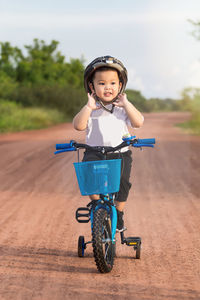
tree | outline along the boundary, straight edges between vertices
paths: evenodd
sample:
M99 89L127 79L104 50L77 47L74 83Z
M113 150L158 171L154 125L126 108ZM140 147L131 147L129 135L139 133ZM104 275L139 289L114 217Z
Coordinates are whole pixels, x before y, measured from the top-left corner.
M12 47L9 42L4 42L6 43L0 42L0 71L2 71L6 73L9 77L16 79L16 68L19 63L23 58L23 57L22 53L20 49L16 47Z
M57 85L64 86L69 85L77 88L81 88L82 84L82 78L84 70L83 60L77 59L70 59L68 63L65 60L65 56L60 53L57 49L59 42L54 40L47 44L43 40L33 39L33 45L25 45L27 55L23 55L22 51L16 47L12 47L9 42L0 43L0 71L6 73L6 75L14 79L21 84L31 86L36 84L42 85L46 84L51 85Z
M195 28L193 32L192 33L193 36L198 40L200 40L200 21L196 21L196 22L192 20L187 20L191 23L191 25L192 23Z
M26 83L37 84L42 84L42 85L47 83L51 85L53 84L62 85L72 85L76 87L80 87L80 78L83 74L84 67L82 61L78 59L71 59L69 63L65 62L65 57L57 50L58 42L54 40L49 44L47 44L42 40L34 39L33 45L26 45L25 47L28 53L27 57L20 61L17 67L17 81Z
M147 111L148 111L146 104L147 100L146 99L141 93L140 91L135 90L131 90L127 89L126 91L128 99L140 110L144 112Z

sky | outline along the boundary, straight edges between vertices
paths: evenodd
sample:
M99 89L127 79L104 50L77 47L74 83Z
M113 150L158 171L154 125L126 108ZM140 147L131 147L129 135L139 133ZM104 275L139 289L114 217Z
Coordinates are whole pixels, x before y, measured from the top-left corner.
M17 46L23 49L25 45L33 44L33 39L37 38L49 43L53 40L60 42L58 48L65 57L68 62L70 58L85 58L85 66L98 56L111 55L122 61L128 70L128 81L127 88L138 90L147 98L158 97L180 99L183 88L190 87L200 88L200 42L191 35L195 27L187 20L200 21L200 0L103 0L99 1L89 0L36 0L32 1L26 0L0 0L0 42L8 41L13 46Z

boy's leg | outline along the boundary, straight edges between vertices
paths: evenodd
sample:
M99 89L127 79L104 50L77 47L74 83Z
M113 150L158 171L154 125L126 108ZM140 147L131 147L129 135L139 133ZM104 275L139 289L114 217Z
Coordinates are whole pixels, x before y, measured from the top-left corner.
M117 211L117 229L119 232L124 230L124 222L123 217L124 213L123 211L125 206L125 202L123 202L115 201L115 203Z
M120 232L124 230L124 222L123 218L124 212L124 208L128 197L129 191L131 187L131 183L129 182L131 170L132 160L131 154L132 154L130 150L122 154L122 168L120 185L120 189L116 196L115 203L117 211L118 218L117 225L117 230Z
M117 208L117 231L120 232L124 231L125 230L124 223L124 218L123 220L124 213L123 211L119 211Z
M99 195L95 194L93 195L91 195L89 196L91 200L99 200L100 199Z
M115 201L115 204L118 211L123 211L125 206L125 202L123 202Z

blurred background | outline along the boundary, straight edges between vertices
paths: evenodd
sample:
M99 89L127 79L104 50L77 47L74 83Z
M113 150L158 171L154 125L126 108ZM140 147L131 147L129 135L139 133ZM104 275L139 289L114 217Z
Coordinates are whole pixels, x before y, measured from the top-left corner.
M78 0L72 1L64 0L50 1L0 0L0 132L16 131L46 127L57 123L71 121L76 112L83 106L87 99L83 86L83 74L85 66L96 57L104 55L111 55L121 60L127 68L129 77L126 93L130 101L139 109L144 112L177 111L191 111L191 120L181 125L194 133L200 134L200 0L142 0L106 1Z

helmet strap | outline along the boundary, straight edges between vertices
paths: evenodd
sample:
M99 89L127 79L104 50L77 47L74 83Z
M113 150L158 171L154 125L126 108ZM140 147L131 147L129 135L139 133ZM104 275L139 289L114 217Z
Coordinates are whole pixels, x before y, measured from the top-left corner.
M97 97L98 99L99 100L96 99L100 104L102 108L108 112L113 113L115 105L112 103L112 108L109 110L103 103L101 99L97 96L95 98Z

